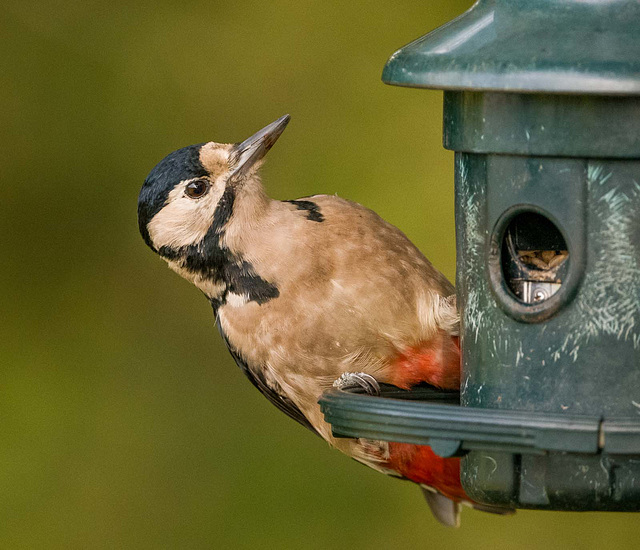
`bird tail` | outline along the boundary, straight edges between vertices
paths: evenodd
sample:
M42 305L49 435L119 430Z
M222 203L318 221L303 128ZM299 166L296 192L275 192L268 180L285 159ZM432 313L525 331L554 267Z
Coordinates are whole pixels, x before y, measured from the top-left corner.
M449 527L460 527L460 515L462 504L468 505L476 510L499 515L513 515L517 510L494 505L481 504L469 501L457 502L440 493L429 487L421 486L421 490L434 517L443 525Z
M443 525L449 527L460 527L460 517L461 505L454 501L430 488L420 486L426 501L434 517Z

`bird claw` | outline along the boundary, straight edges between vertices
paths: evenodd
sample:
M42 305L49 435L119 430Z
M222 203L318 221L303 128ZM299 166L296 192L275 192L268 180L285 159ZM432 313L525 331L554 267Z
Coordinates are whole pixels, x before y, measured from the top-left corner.
M380 386L376 379L371 375L361 372L356 373L352 372L346 372L333 382L333 387L343 390L349 387L362 387L368 395L380 396Z

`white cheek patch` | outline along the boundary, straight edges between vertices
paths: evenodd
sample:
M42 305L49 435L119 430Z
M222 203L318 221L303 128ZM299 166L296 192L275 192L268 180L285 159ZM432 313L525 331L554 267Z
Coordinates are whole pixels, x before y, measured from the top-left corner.
M237 294L237 293L230 292L227 294L226 301L227 305L234 307L240 307L244 305L248 302L248 296L244 295Z
M214 182L206 195L199 199L192 199L186 196L184 192L185 187L192 179L180 183L171 192L164 207L152 218L148 225L148 229L151 240L155 248L159 249L164 246L175 248L196 244L203 239L212 223L214 211L224 191L224 185L220 182Z

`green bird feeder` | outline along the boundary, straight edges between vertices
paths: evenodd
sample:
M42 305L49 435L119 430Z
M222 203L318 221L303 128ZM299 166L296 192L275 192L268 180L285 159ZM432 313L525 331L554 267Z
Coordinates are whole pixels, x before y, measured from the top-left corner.
M464 15L395 52L384 67L383 81L397 86L444 89L444 147L454 151L457 242L457 290L460 313L463 374L459 405L432 392L391 392L390 398L335 391L325 394L320 403L336 435L431 445L440 456L462 456L462 482L469 496L478 502L534 509L640 511L640 2L627 0L480 0Z

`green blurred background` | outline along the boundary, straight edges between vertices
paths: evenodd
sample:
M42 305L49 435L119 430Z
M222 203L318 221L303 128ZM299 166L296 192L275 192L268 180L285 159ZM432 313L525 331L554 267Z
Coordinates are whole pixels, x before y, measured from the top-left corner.
M2 375L0 387L0 548L406 548L514 548L575 549L637 546L640 529L635 515L524 513L507 519L466 511L461 531L442 529L431 516L417 488L379 475L338 454L274 408L242 377L215 331L211 309L199 292L174 274L144 246L136 227L136 199L142 180L157 161L174 148L208 140L239 141L286 112L293 116L290 126L269 157L264 172L268 192L279 199L317 193L336 193L367 205L406 232L451 280L455 265L452 154L441 148L441 93L388 87L379 81L383 64L395 49L464 11L472 2L459 0L217 2L213 1L129 2L4 0L2 7L0 142L3 150L1 216L3 319L0 328Z

